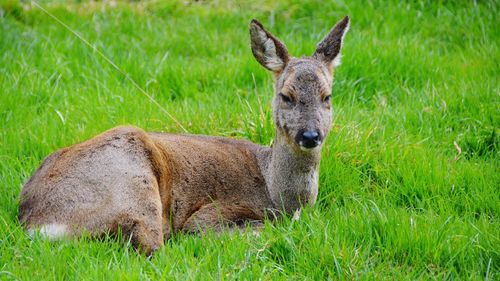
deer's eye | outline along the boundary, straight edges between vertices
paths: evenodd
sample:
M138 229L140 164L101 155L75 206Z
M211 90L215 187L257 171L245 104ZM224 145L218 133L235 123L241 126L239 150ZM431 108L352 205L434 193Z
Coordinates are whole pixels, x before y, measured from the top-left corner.
M279 93L279 95L283 102L284 100L284 102L289 104L294 102L293 101L289 96L288 96L281 93Z
M327 95L329 96L324 97L323 101L326 102L330 102L331 98L331 95Z

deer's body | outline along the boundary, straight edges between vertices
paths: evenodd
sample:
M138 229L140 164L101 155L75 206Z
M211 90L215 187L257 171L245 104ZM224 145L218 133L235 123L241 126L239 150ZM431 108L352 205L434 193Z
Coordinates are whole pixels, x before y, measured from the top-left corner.
M318 171L321 142L328 132L331 120L331 110L328 98L331 90L331 64L338 56L342 37L347 27L348 19L344 18L332 31L319 46L313 58L296 59L289 57L285 47L256 21L251 23L252 48L257 61L275 73L277 95L273 102L273 111L276 124L276 139L272 148L260 146L247 141L218 137L149 133L134 127L119 127L108 131L85 142L58 151L47 157L22 190L19 219L29 232L37 231L50 238L78 236L85 231L95 236L120 229L131 237L133 244L148 254L159 247L172 232L183 231L189 232L225 226L237 227L250 223L257 223L282 213L293 214L304 204L314 204L318 191ZM321 52L323 42L329 43L331 48Z
M135 127L119 127L106 132L90 140L56 152L48 157L23 189L20 211L20 219L28 227L41 227L47 236L74 235L84 230L96 234L115 229L120 226L136 233L151 233L158 240L150 245L155 249L171 231L195 231L208 225L217 225L219 218L216 212L225 212L228 222L242 223L248 220L263 220L264 210L273 206L267 191L266 182L259 163L264 163L270 152L269 148L261 147L249 142L215 137L147 133ZM204 214L214 211L213 216Z

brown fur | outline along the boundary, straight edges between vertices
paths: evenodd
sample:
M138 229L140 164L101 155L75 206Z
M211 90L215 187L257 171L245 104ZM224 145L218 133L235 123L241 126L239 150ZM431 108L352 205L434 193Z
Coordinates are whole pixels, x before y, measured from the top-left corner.
M193 232L230 226L241 227L248 223L259 225L266 217L274 218L283 212L290 214L297 212L303 204L314 204L318 192L319 142L317 148L304 148L301 140L304 130L316 130L322 140L328 133L331 120L331 105L324 99L330 94L332 80L328 62L311 57L299 59L289 57L286 47L254 20L251 24L252 49L257 60L276 74L276 96L273 101L273 114L276 125L276 141L272 148L260 146L247 141L218 137L149 133L134 127L120 127L112 129L85 142L59 150L46 158L22 190L19 211L19 221L30 231L37 229L49 237L78 236L85 230L96 236L105 233L116 233L120 227L137 248L148 254L162 245L163 239L178 231ZM344 19L341 26L333 29L334 34L340 34L347 26ZM342 44L334 39L333 44Z

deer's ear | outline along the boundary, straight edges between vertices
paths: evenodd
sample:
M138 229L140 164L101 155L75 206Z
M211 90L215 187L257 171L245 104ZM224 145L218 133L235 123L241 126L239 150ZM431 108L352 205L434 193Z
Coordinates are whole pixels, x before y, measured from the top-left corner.
M254 19L250 23L251 48L254 56L259 63L269 70L273 71L276 74L280 73L285 67L289 59L288 51L283 43L281 42L265 29L261 23Z
M346 16L336 24L327 36L317 45L317 48L312 57L326 64L329 69L336 66L340 65L340 57L341 59L340 51L342 46L342 42L345 34L349 28L349 18L350 17Z

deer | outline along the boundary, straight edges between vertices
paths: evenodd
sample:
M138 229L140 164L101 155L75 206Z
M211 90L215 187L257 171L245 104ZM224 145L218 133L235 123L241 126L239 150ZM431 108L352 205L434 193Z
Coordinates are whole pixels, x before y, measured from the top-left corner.
M271 147L262 146L249 141L215 136L148 132L133 126L116 127L81 143L58 150L46 157L20 191L18 220L29 235L52 240L80 237L86 233L95 236L122 232L139 252L150 255L175 233L200 233L211 229L216 231L262 226L264 221L300 214L301 207L314 205L318 195L319 168L321 148L332 124L332 105L331 98L334 69L340 64L340 52L345 34L349 27L349 17L346 16L336 24L318 45L313 55L296 58L289 55L286 46L254 19L250 23L251 50L256 60L274 75L275 93L272 99L272 116L275 126L275 138Z

